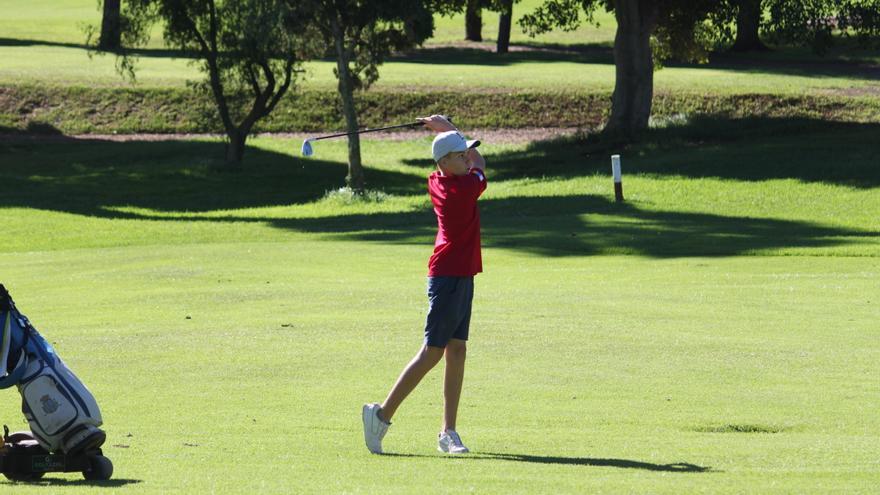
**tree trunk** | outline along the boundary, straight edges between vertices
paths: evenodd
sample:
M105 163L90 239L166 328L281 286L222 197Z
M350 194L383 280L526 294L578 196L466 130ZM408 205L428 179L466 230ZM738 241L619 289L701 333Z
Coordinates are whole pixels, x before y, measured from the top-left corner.
M103 0L103 12L101 30L98 47L103 50L117 50L121 48L121 21L120 8L121 0Z
M500 54L508 52L510 37L513 4L513 0L503 0L502 6L499 19L499 27L498 32L497 47L496 51Z
M365 190L365 181L364 172L361 161L359 134L353 134L348 137L348 163L349 161L348 173L346 177L346 184L356 193L363 194ZM346 122L346 127L348 132L354 132L358 130L358 124L357 115L354 104L353 89L350 80L345 84L342 83L343 75L340 78L340 93L342 98L343 110ZM344 77L349 79L350 75L346 72Z
M239 129L235 129L227 132L228 141L226 147L226 164L228 168L236 168L241 167L244 153L247 136L247 132L243 132Z
M613 93L611 115L605 129L606 134L619 135L627 139L634 139L640 131L647 129L652 106L653 86L653 60L650 39L658 21L658 8L653 0L617 0L615 14L618 25L615 38L614 55L616 70L615 88Z
M481 36L482 24L480 0L468 0L466 10L466 17L465 21L466 27L466 40L473 41L482 41L482 34Z
M738 10L736 26L736 38L731 50L740 52L753 51L766 51L770 49L760 40L759 31L762 13L761 0L738 0Z
M353 94L354 90L349 67L349 57L345 44L344 33L337 22L333 22L333 31L337 55L337 66L338 88L342 102L343 112L346 122L346 128L348 132L356 132L359 126L355 107ZM361 161L359 134L353 134L348 137L349 164L346 183L351 190L358 194L363 194L365 190L365 182L364 173Z

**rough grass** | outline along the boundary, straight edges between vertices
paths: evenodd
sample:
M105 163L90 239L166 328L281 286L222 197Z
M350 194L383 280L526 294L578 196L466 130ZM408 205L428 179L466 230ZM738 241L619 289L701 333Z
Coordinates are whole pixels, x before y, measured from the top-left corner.
M187 89L57 88L30 85L0 88L0 132L22 132L47 134L176 133L222 133L223 129L210 96L196 97ZM610 111L610 93L479 92L460 94L448 91L402 93L381 91L360 94L357 99L361 126L372 127L411 121L417 116L443 113L454 116L457 125L468 128L580 127L593 130L602 124ZM788 96L757 94L723 96L685 92L659 93L654 100L653 115L658 122L707 115L719 118L765 117L782 118L818 118L830 121L873 122L880 119L880 99L870 97L824 96ZM324 131L344 128L344 120L336 92L305 91L288 95L268 118L258 122L255 131L262 132Z

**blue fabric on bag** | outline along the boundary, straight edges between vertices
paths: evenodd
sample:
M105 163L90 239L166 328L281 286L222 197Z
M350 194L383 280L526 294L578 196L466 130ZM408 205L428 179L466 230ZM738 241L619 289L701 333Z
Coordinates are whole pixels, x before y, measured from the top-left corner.
M19 383L23 377L28 359L20 360L22 353L38 356L47 366L54 367L57 361L57 355L54 349L30 323L26 316L18 312L13 305L10 310L0 312L0 323L4 330L8 318L11 333L9 358L5 364L8 375L0 380L0 389L9 388Z
M25 343L28 341L26 328L22 328L22 322L19 318L16 309L11 309L7 311L0 311L0 331L5 331L7 323L9 324L10 338L10 348L7 362L0 364L6 367L7 375L0 380L0 389L8 388L18 384L25 370L26 364L26 360L21 360L21 355L24 351Z

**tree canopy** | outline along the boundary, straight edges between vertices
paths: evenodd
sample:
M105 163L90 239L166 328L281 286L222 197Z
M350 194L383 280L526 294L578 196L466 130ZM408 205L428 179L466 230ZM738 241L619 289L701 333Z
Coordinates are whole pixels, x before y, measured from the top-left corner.
M876 43L880 32L880 0L802 0L724 0L546 0L543 4L519 20L524 32L532 36L554 29L573 31L584 22L593 22L593 15L598 7L614 12L618 25L614 45L616 76L611 115L605 129L607 133L622 134L630 138L647 127L651 106L653 79L653 69L667 59L707 62L709 50L723 43L735 43L745 50L763 47L757 34L762 27L775 42L812 46L816 52L823 53L834 41L834 34L857 37L862 44ZM748 36L735 30L749 30Z
M845 37L854 37L863 45L876 44L880 35L880 0L807 0L796 2L781 0L764 0L764 7L768 13L766 28L771 39L778 43L792 43L811 47L814 52L821 54L826 52L835 42L835 34Z
M653 96L653 71L657 62L672 57L694 60L705 60L705 51L699 37L699 24L717 4L715 0L546 0L539 8L521 18L520 24L525 32L532 36L557 28L569 31L577 29L583 21L592 22L596 9L601 8L614 12L618 24L614 45L614 53L616 72L611 115L605 127L605 132L631 139L648 126Z
M300 2L280 0L228 0L220 2L209 0L130 0L125 3L124 15L127 20L127 29L122 33L125 47L136 47L146 43L151 25L158 20L163 24L165 41L170 47L197 55L205 79L194 85L195 89L211 93L228 138L226 159L228 164L239 165L243 159L245 140L257 121L270 113L295 82L299 63L313 54L315 47L306 35L308 27L304 21L308 17ZM130 63L123 63L123 67L134 68ZM126 60L130 56L123 51L122 55Z

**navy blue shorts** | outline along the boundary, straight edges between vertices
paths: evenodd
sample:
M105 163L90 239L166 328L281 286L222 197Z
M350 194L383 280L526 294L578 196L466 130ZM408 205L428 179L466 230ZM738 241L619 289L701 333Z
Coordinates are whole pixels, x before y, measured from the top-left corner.
M428 287L429 309L426 320L425 333L425 345L445 348L449 340L453 338L466 341L468 337L474 287L473 277L436 276L438 277L428 277Z

